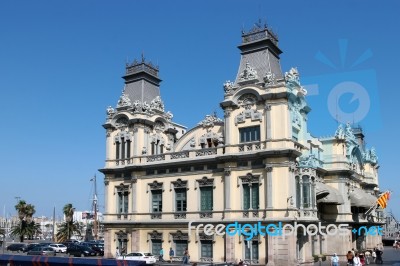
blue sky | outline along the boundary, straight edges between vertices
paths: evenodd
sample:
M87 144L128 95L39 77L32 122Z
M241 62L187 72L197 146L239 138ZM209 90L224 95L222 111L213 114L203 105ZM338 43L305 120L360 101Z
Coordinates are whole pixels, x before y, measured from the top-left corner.
M108 105L115 106L123 88L122 77L126 60L132 61L144 52L145 58L160 66L161 92L167 110L173 111L175 122L191 127L197 124L206 115L215 111L222 116L218 103L223 100L222 82L235 79L240 57L238 48L242 28L250 29L259 18L266 20L279 35L280 47L283 51L281 62L283 71L287 71L293 66L298 67L304 85L313 84L318 86L318 94L308 96L312 111L309 117L309 129L314 136L333 135L337 124L328 109L331 87L344 80L359 83L366 89L370 102L366 115L359 123L363 127L368 147L374 146L379 157L381 189L389 188L395 191L388 207L400 218L400 185L398 181L397 152L400 148L397 135L399 130L398 111L399 92L398 79L400 38L398 34L398 13L400 3L388 1L383 4L371 1L147 1L0 1L0 103L2 107L2 124L0 132L0 214L15 214L16 196L36 205L37 215L51 215L54 205L59 216L63 205L70 202L79 210L90 209L93 187L90 178L97 173L100 192L103 188L102 175L96 170L103 167L105 155L105 131L101 126L105 119L105 110ZM365 101L348 93L338 99L338 106L345 112L355 112Z

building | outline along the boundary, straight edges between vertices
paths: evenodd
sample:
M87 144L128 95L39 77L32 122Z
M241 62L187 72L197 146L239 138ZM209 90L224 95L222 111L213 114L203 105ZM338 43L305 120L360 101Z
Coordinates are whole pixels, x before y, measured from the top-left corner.
M385 214L385 218L386 224L385 222L384 228L383 243L390 245L394 243L394 241L399 241L400 239L400 224L398 220L395 217L392 212L388 212Z
M330 138L315 138L307 131L307 117L310 110L306 100L306 91L301 85L298 71L294 67L284 74L281 70L278 38L269 28L257 26L248 32L243 32L240 47L241 58L235 81L223 83L224 95L220 105L224 113L224 119L209 114L191 130L172 121L172 114L165 111L160 95L159 68L143 59L126 65L125 86L116 108L108 107L105 125L106 133L106 160L104 168L100 170L105 176L105 207L104 220L105 256L113 256L116 247L123 251L150 251L157 255L161 247L167 252L171 246L175 251L175 260L181 260L185 248L189 249L191 261L236 262L242 259L251 264L285 265L312 264L316 254L344 254L352 248L372 248L381 242L381 237L365 234L366 226L380 225L382 216L378 210L365 217L366 210L375 204L378 192L378 163L375 150L365 148L362 129L340 125ZM195 230L199 224L256 224L273 224L265 235L210 235L208 229ZM295 224L300 225L296 233L283 237L274 235L282 225L284 234L289 234ZM318 222L323 226L330 225L328 232L324 229L318 230ZM340 234L334 230L344 223Z

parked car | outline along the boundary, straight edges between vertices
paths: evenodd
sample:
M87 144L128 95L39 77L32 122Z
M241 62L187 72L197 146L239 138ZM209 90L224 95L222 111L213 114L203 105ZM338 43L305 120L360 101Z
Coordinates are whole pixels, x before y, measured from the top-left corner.
M145 261L147 265L148 264L155 264L156 262L156 258L151 253L145 252L135 252L120 256L116 258L119 260L130 260Z
M85 246L90 248L96 252L96 256L104 256L104 246L103 244L99 244L94 242L82 242L77 245Z
M30 243L32 244L28 244L26 250L25 248L25 252L27 252L38 246L40 246L40 244L38 243Z
M56 254L55 250L49 247L37 246L38 247L34 247L32 250L28 251L27 255L40 255L55 256Z
M67 246L66 246L62 244L49 244L49 247L53 249L54 249L55 252L60 253L66 253L67 249Z
M8 251L15 251L22 252L26 252L27 246L27 244L21 243L13 243L15 244L10 244L7 248Z
M95 256L96 254L96 252L90 248L82 245L72 245L68 247L66 253L77 257Z

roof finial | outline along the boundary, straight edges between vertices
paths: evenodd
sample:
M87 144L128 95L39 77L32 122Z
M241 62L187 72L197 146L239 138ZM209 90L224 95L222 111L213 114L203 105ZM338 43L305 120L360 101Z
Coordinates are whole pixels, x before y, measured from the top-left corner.
M145 61L144 52L143 50L141 55L142 59L142 63L146 62Z

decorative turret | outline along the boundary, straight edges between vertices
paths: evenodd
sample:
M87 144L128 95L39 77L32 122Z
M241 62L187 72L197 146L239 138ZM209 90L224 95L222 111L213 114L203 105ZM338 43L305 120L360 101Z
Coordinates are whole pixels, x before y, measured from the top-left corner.
M276 80L282 79L283 77L279 60L279 56L282 52L278 47L278 39L276 34L270 29L266 25L262 26L260 24L256 24L249 32L242 32L242 42L238 47L241 51L241 60L237 76L234 85L239 85L251 83L255 84L260 83L266 84Z
M123 78L125 79L125 86L123 91L123 95L133 103L137 101L144 103L144 102L149 103L158 96L160 96L160 88L159 88L161 80L158 75L159 71L158 66L154 66L151 62L146 62L144 56L142 55L141 63L136 60L131 64L126 63L126 74Z

